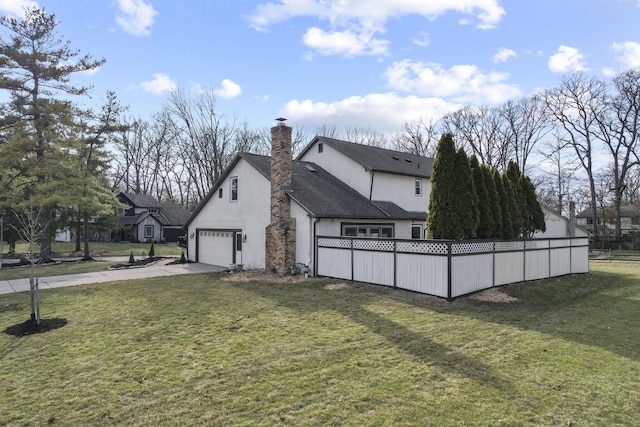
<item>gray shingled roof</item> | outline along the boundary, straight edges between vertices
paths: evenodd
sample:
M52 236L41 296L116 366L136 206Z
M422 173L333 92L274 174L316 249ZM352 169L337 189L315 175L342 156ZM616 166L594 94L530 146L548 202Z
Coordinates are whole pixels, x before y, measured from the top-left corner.
M298 156L300 160L308 150L317 143L321 142L330 146L355 161L362 165L365 170L370 171L384 172L403 175L418 177L430 178L434 160L433 158L425 157L397 151L339 140L322 136L316 136L313 142L307 146L303 152Z
M159 202L153 197L149 195L145 194L137 194L121 192L118 196L121 196L126 199L134 206L140 208L160 208L161 206Z
M310 213L316 217L333 218L388 219L425 220L427 212L409 212L392 202L370 201L359 193L314 163L298 161L292 161L292 182L291 189L287 192L289 196ZM268 179L270 179L270 157L243 153L239 155L249 163Z
M166 221L166 225L178 226L182 226L189 220L190 214L183 205L176 203L161 203L160 214Z

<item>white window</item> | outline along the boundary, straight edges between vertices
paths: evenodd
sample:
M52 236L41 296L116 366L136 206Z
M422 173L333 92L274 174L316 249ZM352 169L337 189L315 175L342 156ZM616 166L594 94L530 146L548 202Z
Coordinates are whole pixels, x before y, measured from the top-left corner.
M378 224L342 224L342 236L361 237L384 238L394 238L394 228L393 224L382 225Z
M323 143L318 143L318 153L322 153L323 151Z
M145 238L153 238L154 236L154 225L145 225Z
M238 200L238 177L232 177L230 180L230 187L231 185L230 194L230 199L233 203L234 202Z
M221 198L223 197L223 189L221 188L219 188L218 193L218 197Z
M152 214L156 214L158 213L158 209L154 208L149 208L148 211L148 213Z
M415 183L415 195L418 196L422 196L422 179L416 178Z

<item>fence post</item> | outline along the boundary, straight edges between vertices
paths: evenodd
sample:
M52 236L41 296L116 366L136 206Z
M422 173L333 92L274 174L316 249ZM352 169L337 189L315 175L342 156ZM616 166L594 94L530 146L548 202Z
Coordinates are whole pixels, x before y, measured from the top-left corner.
M393 284L394 288L397 288L397 273L398 269L397 268L397 240L394 240L393 242L394 258L394 280Z
M350 239L351 259L351 281L354 281L354 239L352 238Z
M496 256L496 245L495 238L492 242L492 287L495 287L495 280L496 268L495 264Z
M448 300L452 300L452 242L447 242L447 251L448 257L447 255L448 260L447 271L447 288L448 286L447 294L447 298Z
M526 263L526 251L527 247L526 243L526 239L523 239L523 282L527 281L526 280L526 270L527 272Z

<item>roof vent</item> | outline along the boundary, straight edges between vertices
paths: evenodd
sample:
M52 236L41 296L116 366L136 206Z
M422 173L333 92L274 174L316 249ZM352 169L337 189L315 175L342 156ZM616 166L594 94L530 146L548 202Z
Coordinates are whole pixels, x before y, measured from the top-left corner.
M400 160L398 157L394 156L391 157L396 160Z
M409 159L405 159L406 162L410 163L413 162Z

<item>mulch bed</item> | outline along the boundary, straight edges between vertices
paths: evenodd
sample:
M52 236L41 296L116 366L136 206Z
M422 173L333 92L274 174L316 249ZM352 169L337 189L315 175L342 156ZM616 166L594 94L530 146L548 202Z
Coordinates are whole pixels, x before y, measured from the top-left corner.
M22 323L7 327L4 331L5 334L17 337L23 337L29 335L42 333L61 328L67 324L67 320L63 318L53 318L49 319L40 319L40 324L38 325L36 321L30 319Z
M136 260L132 263L126 262L128 263L116 264L111 266L110 269L125 269L130 268L143 267L161 260L165 257L150 257L152 258L147 258Z

